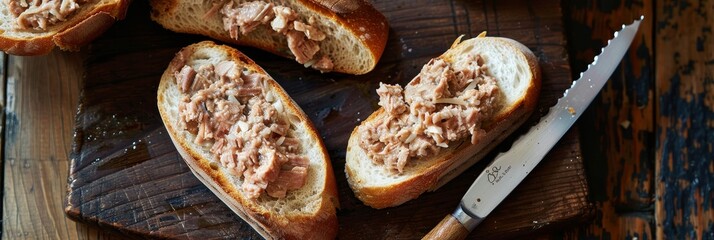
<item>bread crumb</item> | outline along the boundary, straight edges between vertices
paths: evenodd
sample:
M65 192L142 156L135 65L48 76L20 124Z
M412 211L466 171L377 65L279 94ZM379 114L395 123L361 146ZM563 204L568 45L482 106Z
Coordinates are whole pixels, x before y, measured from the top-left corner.
M576 113L575 109L572 107L567 107L568 112L572 115L574 116Z
M625 129L628 129L631 123L629 120L625 120L621 122L620 121L620 125Z

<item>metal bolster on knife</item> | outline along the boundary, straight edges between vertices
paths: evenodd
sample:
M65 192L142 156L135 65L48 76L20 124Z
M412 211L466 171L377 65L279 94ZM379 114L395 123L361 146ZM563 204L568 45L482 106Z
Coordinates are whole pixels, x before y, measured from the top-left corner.
M467 213L465 209L459 203L459 205L452 214L452 216L458 220L469 232L471 231L478 225L483 221L483 218L475 216L475 215Z

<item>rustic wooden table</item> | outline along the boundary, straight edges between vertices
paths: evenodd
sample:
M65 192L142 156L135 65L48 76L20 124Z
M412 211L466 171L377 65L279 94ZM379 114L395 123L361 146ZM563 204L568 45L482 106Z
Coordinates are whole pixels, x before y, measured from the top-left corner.
M637 38L608 84L579 122L584 160L588 175L590 200L597 208L593 219L586 224L547 234L543 237L564 238L649 239L658 238L683 239L714 239L714 97L714 42L713 27L714 1L691 2L652 0L630 1L564 1L564 12L573 76L583 70L616 29L642 14L646 16ZM4 84L0 84L4 111L2 129L3 178L2 237L9 239L110 239L122 238L65 218L63 206L67 191L67 177L73 130L81 85L83 52L69 53L55 51L48 55L37 57L0 56L4 63L2 70Z

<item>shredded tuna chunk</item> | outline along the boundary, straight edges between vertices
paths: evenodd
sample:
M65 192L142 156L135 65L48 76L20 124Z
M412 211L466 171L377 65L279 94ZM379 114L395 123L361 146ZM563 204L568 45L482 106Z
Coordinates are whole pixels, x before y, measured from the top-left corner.
M471 135L471 143L476 144L480 136L486 132L482 128L483 121L492 115L497 104L496 99L500 92L494 78L486 74L486 68L480 65L480 55L472 55L467 63L454 66L441 59L433 59L425 65L419 74L403 89L397 85L381 84L377 92L380 97L379 105L383 107L387 116L359 127L360 145L374 162L382 165L394 173L401 173L409 161L436 153L443 148L448 148L450 142L457 141Z
M334 64L330 58L325 55L323 55L320 59L315 62L311 67L322 72L327 72L331 71L334 67Z
M224 30L228 31L231 38L238 40L240 36L248 34L261 25L270 25L270 29L287 37L288 48L295 57L296 61L309 67L325 72L333 71L334 66L333 61L326 54L317 54L320 50L319 42L323 41L328 36L316 26L317 22L313 17L308 18L308 23L299 20L299 15L291 8L284 6L276 6L271 3L267 3L263 1L254 1L237 4L232 1L228 1L221 9L222 18ZM207 13L206 17L213 15ZM215 10L215 5L210 12Z
M294 29L298 31L303 32L306 37L311 40L316 41L321 41L325 39L326 35L318 29L315 27L304 23L299 21L294 21L293 23Z
M273 4L260 1L256 1L244 3L234 8L234 1L229 1L220 11L223 15L224 28L229 30L231 38L238 39L238 29L244 35L249 33L255 29L258 25L269 23L274 17L273 9Z
M30 0L29 2L26 0L4 0L13 16L17 17L16 24L17 29L27 29L44 30L53 25L59 22L66 21L68 17L79 9L81 4L88 2L90 0Z
M190 89L193 83L193 80L196 74L196 72L189 66L184 66L181 70L174 73L175 78L177 82L177 84L180 88L181 91L186 92Z
M241 189L251 198L258 198L265 192L269 196L279 198L285 197L288 191L301 188L305 184L309 160L301 152L300 143L293 135L290 129L291 124L280 100L267 96L263 86L266 76L262 74L249 72L241 72L235 62L225 61L214 64L200 65L196 71L189 65L183 66L180 71L176 71L174 75L180 91L186 94L179 104L179 128L196 135L194 143L211 145L210 151L213 155L215 161L221 164L229 173L242 179Z
M297 15L291 8L280 6L275 6L273 9L275 17L271 23L271 26L273 30L279 33L286 34L289 29L289 23L297 19Z
M402 88L398 85L391 85L380 83L380 87L376 90L380 98L379 105L385 108L386 111L391 115L398 115L404 112L407 108L407 107L403 99Z
M220 12L224 5L225 0L218 0L216 1L211 1L211 8L209 8L208 12L207 10L201 18L203 19L207 19L215 15L219 12Z
M304 64L311 60L319 50L319 45L315 41L307 39L303 33L296 31L289 31L287 35L288 46L291 51L295 56L298 63Z
M425 65L421 71L405 88L405 100L409 103L412 112L419 113L435 111L435 100L451 94L448 89L448 84L449 80L454 78L453 69L444 61L440 59L433 59Z
M285 197L288 190L298 189L305 184L308 164L309 163L306 158L294 155L289 157L292 164L285 164L281 173L273 183L267 186L266 190L270 196L280 198Z

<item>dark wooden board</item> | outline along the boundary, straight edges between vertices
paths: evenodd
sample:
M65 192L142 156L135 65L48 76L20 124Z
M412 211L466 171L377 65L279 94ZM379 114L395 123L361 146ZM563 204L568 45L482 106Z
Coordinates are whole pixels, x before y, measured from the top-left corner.
M156 89L160 75L172 57L182 47L206 38L170 33L148 19L149 9L144 1L135 1L126 20L120 22L88 47L83 90L77 115L75 141L71 156L66 213L74 219L133 236L172 238L259 238L257 234L225 206L192 175L171 144L156 110ZM454 209L463 194L494 153L440 189L398 207L376 210L365 206L356 199L346 183L343 171L346 142L352 129L377 107L376 89L379 81L404 84L417 74L423 64L447 49L455 38L462 34L472 38L485 29L490 35L514 38L532 49L539 58L543 74L543 86L538 109L525 125L533 124L557 99L570 84L571 78L564 38L560 1L374 1L375 5L390 21L390 35L385 52L376 69L367 75L322 74L302 67L290 60L280 58L259 50L239 47L281 84L309 116L322 135L329 151L338 183L341 208L338 212L340 227L339 239L420 238ZM577 131L569 132L514 193L470 236L492 238L514 237L588 220L592 209L586 198L588 194ZM512 141L512 136L496 150L506 150ZM515 134L522 134L526 129L522 128Z

